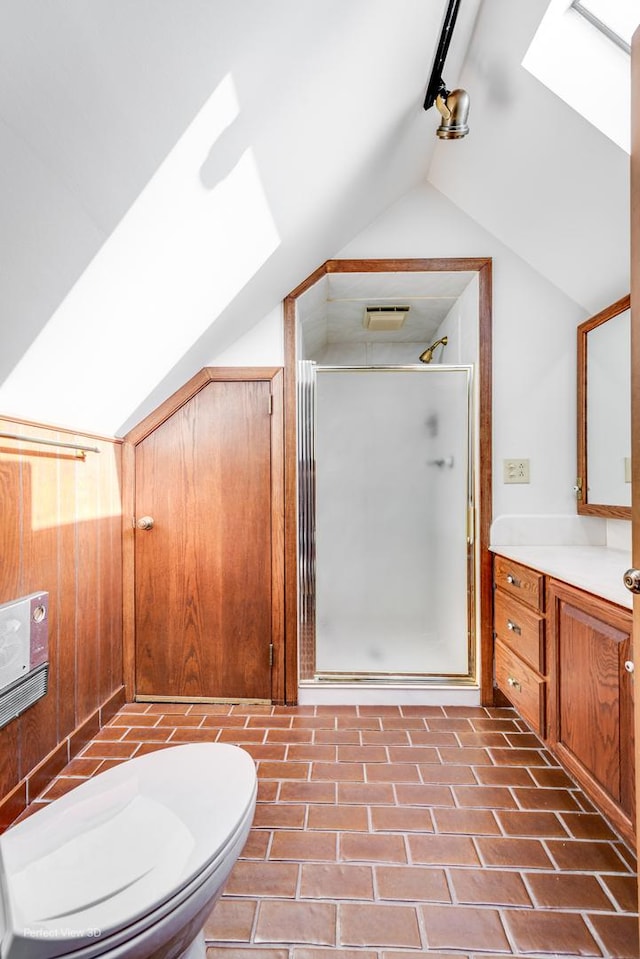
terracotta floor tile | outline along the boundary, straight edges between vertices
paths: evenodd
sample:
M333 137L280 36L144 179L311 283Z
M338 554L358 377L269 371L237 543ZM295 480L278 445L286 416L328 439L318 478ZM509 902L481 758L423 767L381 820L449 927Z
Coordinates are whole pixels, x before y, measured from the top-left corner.
M329 903L295 902L287 901L265 900L260 903L254 939L255 942L309 943L328 945L334 945L336 938L336 906Z
M433 809L432 812L437 832L470 835L500 835L500 829L492 811L467 808Z
M529 769L523 767L495 766L478 766L473 770L479 785L509 786L533 786L534 782L531 776Z
M452 885L457 901L462 904L480 904L498 906L514 906L531 907L532 903L520 874L516 872L484 869L451 869L449 873Z
M438 751L443 763L450 763L462 766L468 765L468 766L491 765L492 761L487 750L475 747L440 747Z
M575 840L562 841L558 840L549 840L546 847L560 869L588 871L627 872L626 866L617 854L613 845L607 842L594 842Z
M206 941L231 941L246 942L250 941L257 906L257 902L246 900L220 899L210 915L205 925L204 933Z
M212 727L206 728L205 727L191 728L182 727L174 730L171 739L171 744L205 742L217 742L222 732L217 728Z
M434 746L455 746L459 743L456 734L452 732L440 731L427 731L409 730L409 737L410 743L415 746L421 745Z
M302 868L300 890L300 894L302 898L334 899L332 900L349 899L373 900L374 896L373 883L373 871L370 866L331 864L303 863Z
M365 771L367 782L416 782L420 782L420 778L417 765L408 763L402 763L393 762L385 764L376 764L378 763L365 764Z
M451 764L433 765L421 764L418 766L423 783L469 784L477 782L470 766L459 766Z
M269 856L269 860L316 861L328 861L335 862L337 853L337 834L330 832L299 831L299 832L282 830L274 833Z
M614 840L617 838L615 833L600 814L578 813L563 813L560 817L570 833L573 837L583 839L603 839Z
M554 909L589 910L610 910L609 898L595 876L554 872L556 873L526 873L526 880L534 898L534 902L537 906Z
M426 935L427 943L430 949L462 949L482 951L494 951L511 952L498 912L494 910L459 906L437 906L427 905L421 907Z
M462 732L470 732L474 731L469 719L465 718L445 717L429 717L425 720L427 729L431 731Z
M404 836L355 833L341 833L340 838L340 860L354 862L370 862L407 863L407 857Z
M135 742L104 742L95 740L81 752L82 758L114 758L127 759L132 757L136 751L137 745Z
M388 762L389 758L386 747L382 746L356 746L344 745L337 747L337 758L339 762L376 763L380 762L384 763Z
M535 768L533 767L528 770L536 783L540 786L559 789L576 789L575 784L564 770L557 767L543 767Z
M483 807L495 809L506 808L514 808L518 805L512 793L507 787L491 786L460 786L456 785L453 790L458 804L465 807Z
M374 870L378 895L380 899L404 901L433 902L440 902L447 903L451 901L445 873L443 869L416 866L376 866Z
M256 807L253 823L253 828L303 828L306 815L306 806L301 804L273 803L259 803Z
M388 783L339 783L337 787L338 795L338 802L350 804L363 804L367 805L394 804L395 800L393 784Z
M77 777L61 778L59 777L54 780L37 798L50 802L71 791L85 780Z
M209 945L206 952L207 959L289 959L289 948L264 948L229 946L213 946Z
M503 831L507 836L538 837L564 837L568 835L567 831L564 827L560 818L554 813L549 812L500 810L496 814Z
M466 865L479 866L480 864L474 844L470 837L463 836L437 835L425 836L409 835L407 839L412 863L442 865Z
M604 945L606 956L612 959L636 959L640 954L640 944L637 917L610 915L590 915L589 919L597 935Z
M451 959L497 959L517 948L519 957L582 954L621 959L638 956L636 858L513 709L469 707L280 707L241 705L135 704L125 707L47 787L47 799L128 758L186 742L225 740L239 743L255 760L258 773L258 803L253 828L207 928L210 959ZM42 800L25 808L25 817L48 804ZM509 921L509 942L501 925Z
M337 722L337 729L371 730L380 731L382 728L382 722L380 718L372 717L353 717L338 717Z
M451 788L444 785L428 785L396 784L395 789L396 796L399 804L451 807L455 804Z
M294 762L262 761L258 765L258 773L261 778L266 779L278 779L283 781L290 780L309 780L310 768L310 763Z
M225 886L224 896L264 897L295 898L299 871L298 863L292 863L265 861L247 861L241 860L236 863Z
M251 829L249 835L241 853L241 858L249 860L260 860L265 859L272 835L270 832L263 830L257 830Z
M242 747L255 761L284 761L287 748L285 744L278 744L262 743L258 744L250 743L244 743Z
M527 953L550 953L562 955L601 956L599 948L581 916L574 913L559 912L555 913L536 910L506 910L503 914L503 918L517 949Z
M458 732L457 737L460 747L470 748L477 747L504 747L508 745L506 738L503 734L495 732Z
M363 763L345 762L330 763L320 762L313 762L311 770L311 780L325 780L333 782L364 782L365 776Z
M342 831L369 831L369 822L368 807L355 805L309 805L308 810L307 828Z
M478 849L483 863L488 866L493 866L548 869L553 868L553 864L549 858L542 843L534 839L481 837L477 839Z
M629 912L638 912L638 885L636 876L616 875L612 876L606 875L602 875L601 880L615 900L621 910Z
M432 833L434 829L433 823L429 810L421 806L414 807L406 806L381 806L371 808L371 815L372 827L374 831L405 832L417 832Z
M440 755L438 749L433 746L388 746L389 760L394 763L440 763Z
M305 729L279 729L271 729L267 730L266 741L272 743L301 744L312 743L314 734L313 730Z
M570 790L549 788L524 788L514 787L514 794L521 808L530 809L568 811L579 811L580 808Z
M287 781L282 783L279 794L279 800L282 802L290 802L335 803L336 799L336 784L328 782L311 782Z
M257 802L272 802L276 801L281 784L276 781L262 781L258 780Z
M409 736L408 732L402 729L377 732L371 731L366 731L362 732L362 745L383 745L394 746L409 745Z
M349 729L340 730L334 729L317 729L314 733L314 742L319 744L352 745L359 745L361 742L361 735L363 736L367 733L361 733L357 730Z
M311 743L291 743L286 746L286 759L289 761L296 761L311 762L316 761L335 762L337 759L337 747L332 745L318 745Z
M330 950L324 949L317 949L301 947L294 947L292 959L378 959L378 953L367 950L355 950L336 948ZM406 953L404 959L407 959Z
M382 720L382 728L386 730L403 729L409 731L416 730L425 730L425 724L423 719L417 716L413 717L402 716L400 717L384 717Z
M420 947L421 943L417 914L414 908L403 906L345 904L339 906L340 926L339 940L341 945L368 946Z

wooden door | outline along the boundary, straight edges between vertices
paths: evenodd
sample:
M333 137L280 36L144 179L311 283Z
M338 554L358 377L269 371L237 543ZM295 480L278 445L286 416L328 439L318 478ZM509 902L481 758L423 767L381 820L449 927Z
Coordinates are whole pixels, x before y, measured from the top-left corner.
M272 616L271 382L266 380L209 382L135 445L135 648L136 695L140 698L173 699L271 699ZM152 529L138 528L145 515L153 518Z
M631 372L632 404L631 414L632 436L632 566L640 569L640 28L637 28L632 41L631 126L632 138L631 161ZM640 670L640 596L635 596L633 602L633 656L636 666L636 671ZM636 756L636 821L640 824L640 757ZM640 744L640 695L635 696L636 725L636 744Z

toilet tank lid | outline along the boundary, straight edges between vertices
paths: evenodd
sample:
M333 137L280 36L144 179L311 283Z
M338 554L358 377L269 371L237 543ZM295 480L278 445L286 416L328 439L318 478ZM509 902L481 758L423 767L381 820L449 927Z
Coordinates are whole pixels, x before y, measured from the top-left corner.
M74 949L98 935L109 936L169 900L224 854L225 850L255 804L256 778L254 762L245 750L226 744L201 743L167 748L124 763L92 778L0 836L1 865L5 880L7 934L39 941L38 955L59 956L58 945L72 941Z

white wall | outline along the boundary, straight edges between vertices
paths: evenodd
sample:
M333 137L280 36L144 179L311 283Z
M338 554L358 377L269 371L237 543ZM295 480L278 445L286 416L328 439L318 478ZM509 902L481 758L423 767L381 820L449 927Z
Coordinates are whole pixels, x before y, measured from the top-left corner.
M586 318L586 312L431 186L426 185L410 192L339 252L342 258L460 257L493 257L493 376L494 516L526 514L541 518L547 514L575 516L576 509L573 489L576 473L576 326ZM502 481L502 459L514 457L530 458L531 482L527 485L504 485Z

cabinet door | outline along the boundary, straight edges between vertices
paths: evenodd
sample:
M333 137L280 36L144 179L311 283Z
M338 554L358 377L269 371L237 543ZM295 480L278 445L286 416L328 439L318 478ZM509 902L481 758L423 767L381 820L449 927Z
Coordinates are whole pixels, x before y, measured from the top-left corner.
M552 580L549 589L550 690L549 705L549 736L552 747L576 778L584 784L607 814L622 827L617 810L621 810L629 820L633 809L633 696L632 677L624 668L630 654L631 612Z

